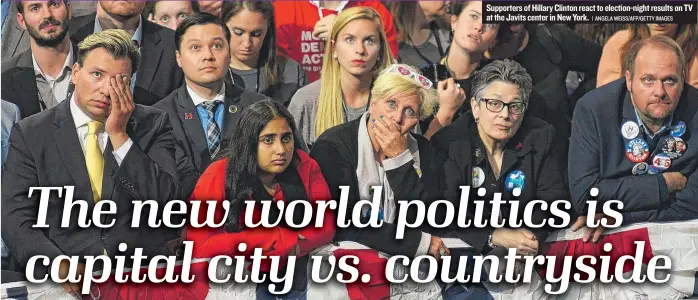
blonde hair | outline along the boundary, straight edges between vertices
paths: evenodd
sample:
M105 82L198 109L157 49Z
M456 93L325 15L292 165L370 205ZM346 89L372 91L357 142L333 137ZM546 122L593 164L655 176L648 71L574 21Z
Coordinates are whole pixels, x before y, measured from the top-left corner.
M127 31L120 29L111 29L91 34L78 44L77 63L82 67L87 54L93 50L98 48L102 48L115 58L120 59L128 58L131 62L131 70L132 74L137 71L141 57L140 52L132 40L132 36Z
M403 75L396 71L390 71L390 69L385 69L375 80L371 92L374 99L379 100L387 99L397 95L417 95L419 102L419 118L422 120L433 114L434 107L438 101L438 95L435 87L428 89L423 88L422 84L417 81L417 79ZM397 64L393 66L399 66L409 70L416 74L420 73L412 67L404 64Z
M340 65L333 57L335 48L328 45L325 51L323 64L321 72L321 87L318 102L318 107L315 120L315 130L316 136L320 136L324 131L330 128L344 123L343 97L340 80ZM393 63L393 60L380 16L375 10L369 7L354 7L343 10L336 18L334 24L330 32L330 40L334 41L338 38L338 33L350 22L356 20L367 20L375 22L377 26L380 40L380 51L376 67L374 69L374 77L388 66Z

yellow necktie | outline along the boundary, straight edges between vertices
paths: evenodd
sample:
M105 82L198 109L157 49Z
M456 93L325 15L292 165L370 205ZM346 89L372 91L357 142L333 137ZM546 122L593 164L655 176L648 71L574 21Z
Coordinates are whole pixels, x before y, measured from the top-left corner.
M88 124L88 131L85 150L86 158L86 164L91 184L95 203L101 200L102 181L104 165L104 160L102 151L100 149L98 141L98 134L101 130L103 126L103 123L98 121L90 121Z

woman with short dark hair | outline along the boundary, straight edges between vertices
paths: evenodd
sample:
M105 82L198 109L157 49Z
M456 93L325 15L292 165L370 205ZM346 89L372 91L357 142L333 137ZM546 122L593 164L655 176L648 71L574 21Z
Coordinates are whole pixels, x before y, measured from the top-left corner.
M518 207L506 203L499 211L495 211L489 201L485 201L482 220L491 220L496 213L504 223L511 219L510 211L516 210L519 223L523 218L526 204L534 200L542 200L550 203L555 200L569 199L563 174L555 146L559 142L555 137L555 129L546 122L531 116L525 116L533 86L531 77L521 65L511 60L506 59L488 64L473 76L473 97L469 103L471 110L452 124L438 132L431 140L434 147L434 157L432 164L435 168L436 183L432 185L434 194L439 194L453 203L457 212L461 202L461 186L470 186L468 209L468 218L475 218L475 199L494 199L494 193L501 193L501 199L518 202ZM482 253L487 253L497 247L516 248L522 255L535 255L549 232L549 228L510 227L505 223L504 227L495 229L491 224L484 228L454 228L455 235ZM551 216L537 206L530 217L534 224L540 224ZM485 194L478 193L478 189L484 189Z

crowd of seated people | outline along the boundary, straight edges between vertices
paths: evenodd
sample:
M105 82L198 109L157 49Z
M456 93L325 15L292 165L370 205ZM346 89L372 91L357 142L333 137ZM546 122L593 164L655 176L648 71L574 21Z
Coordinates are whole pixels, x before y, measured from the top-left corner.
M462 185L488 200L495 194L519 204L468 212L467 217L513 216L509 212L534 200L569 200L574 230L584 230L585 241L597 241L607 228L586 228L586 216L610 220L600 209L587 206L587 201L621 200L623 224L698 220L698 24L571 24L489 24L483 21L483 1L276 1L101 1L92 2L11 0L11 10L2 21L2 179L1 216L3 270L23 271L30 256L89 255L132 255L118 248L120 241L144 249L145 255L179 255L183 239L194 241L194 256L250 255L253 248L264 248L264 255L306 255L330 242L352 241L390 255L460 256L445 245L442 238L459 238L481 254L514 247L522 255L537 255L552 227L410 228L403 239L395 239L397 221L418 217L410 210L403 214L396 209L399 202L418 199L426 205L440 199L460 206ZM319 200L338 199L348 185L348 221L358 200L370 200L378 193L381 228L338 228L333 210L324 213L325 227L294 228L285 224L272 228L246 228L243 202L254 199L253 220L261 217L257 209L266 203L308 201L312 210L294 215L294 220L315 212ZM215 221L226 223L221 228L130 228L133 199L152 199L164 205L170 200L216 201ZM113 228L79 228L75 212L68 227L61 227L61 213L48 213L48 229L32 227L41 215L38 194L27 194L35 186L74 186L74 198L85 200L89 216L102 198L117 202ZM47 210L61 212L65 198L51 194ZM541 209L530 216L534 221L551 217ZM363 208L359 217L361 223L376 213ZM224 221L221 202L230 201L230 212ZM50 270L36 267L34 274L42 277ZM75 284L63 283L65 291L77 291ZM235 246L247 242L247 251Z

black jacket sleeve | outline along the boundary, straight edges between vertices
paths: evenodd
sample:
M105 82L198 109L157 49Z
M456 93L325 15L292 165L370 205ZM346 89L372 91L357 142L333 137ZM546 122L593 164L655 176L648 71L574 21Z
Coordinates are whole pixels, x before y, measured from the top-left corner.
M349 186L347 203L346 220L351 223L349 227L345 228L338 226L334 241L353 241L364 245L376 250L392 255L405 255L409 257L414 257L422 237L422 231L415 229L406 229L403 239L396 239L397 225L384 222L380 228L358 228L353 224L360 221L364 223L369 220L353 220L352 216L356 204L360 199L356 174L356 168L354 162L354 154L348 150L348 146L337 141L332 141L321 136L313 146L310 156L317 161L327 182L333 197L336 201L345 200L340 198L340 186ZM395 180L400 181L399 176ZM336 131L326 133L332 134Z
M564 178L565 173L563 172L562 163L558 156L556 148L557 141L555 130L552 126L548 125L545 131L545 135L542 140L545 144L540 171L536 180L537 188L536 187L537 194L535 198L542 200L548 203L548 210L538 209L533 210L532 219L533 224L550 223L545 221L552 216L550 212L550 205L557 200L564 200L569 201L569 194L567 191L566 182ZM535 234L539 241L544 241L552 228L548 226L540 228L528 228ZM570 208L567 212L574 216L574 214Z
M28 187L42 187L39 181L38 170L35 158L31 156L25 137L26 133L22 131L21 126L15 125L10 136L10 147L5 165L2 170L2 235L10 248L13 256L23 265L33 256L45 255L52 260L56 257L63 254L62 250L49 239L40 228L32 227L37 223L39 206L40 193L37 189L28 197ZM42 276L48 272L49 268L36 264L35 275ZM21 240L22 247L13 243Z
M567 26L553 25L553 30L557 31L557 35L561 41L563 49L563 55L565 63L571 70L576 71L583 72L591 77L595 77L598 69L598 65L602 54L602 46L585 39L577 34Z
M443 198L451 202L455 208L456 216L450 228L457 237L465 242L475 249L480 252L489 252L488 240L494 229L490 227L479 228L472 225L475 216L473 208L468 207L466 217L466 221L470 222L471 226L466 228L462 228L458 226L458 211L467 209L460 204L465 204L469 202L469 198L461 202L461 185L467 190L463 195L468 195L470 186L470 176L465 175L464 170L471 168L466 163L460 160L462 153L452 153L457 151L458 147L452 147L449 135L437 133L432 139L432 152L431 171L436 181L431 185L434 190L434 195L442 194ZM444 218L443 212L439 212L439 217ZM456 151L451 151L451 148L456 149Z

